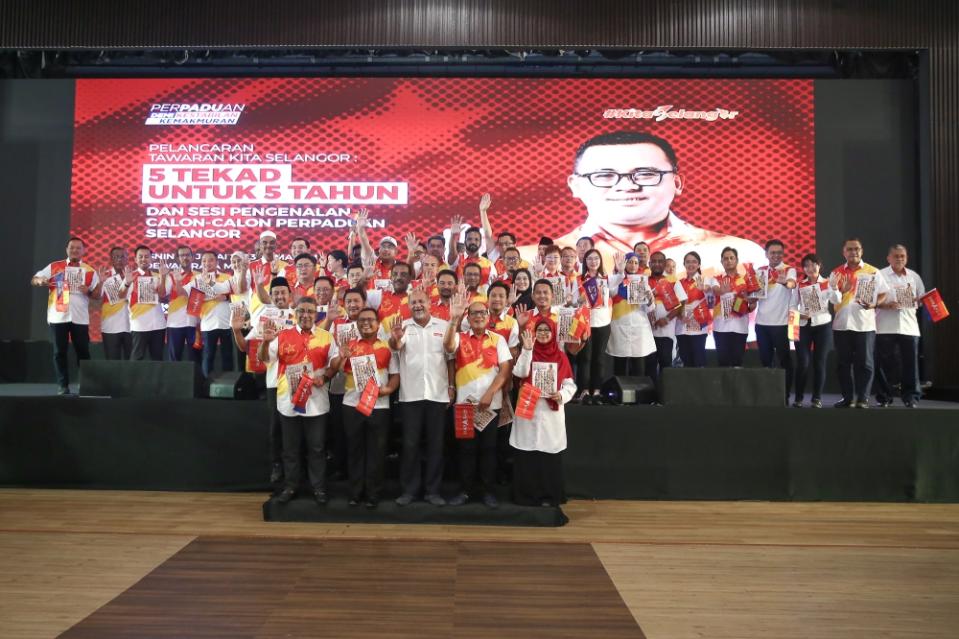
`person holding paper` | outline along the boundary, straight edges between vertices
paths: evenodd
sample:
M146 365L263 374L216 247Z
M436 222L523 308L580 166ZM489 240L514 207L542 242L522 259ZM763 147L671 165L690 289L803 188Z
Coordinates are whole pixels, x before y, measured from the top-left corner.
M282 455L284 470L284 488L276 499L280 503L287 503L294 497L302 479L302 443L305 439L308 477L315 501L324 506L328 500L326 485L326 453L325 448L327 416L330 407L327 389L327 383L333 372L329 367L330 360L336 356L336 346L330 334L315 324L317 301L309 296L299 299L294 311L296 327L280 330L273 321L267 320L262 329L262 341L258 348L258 357L265 362L277 362L277 386L276 395L282 434ZM275 278L271 283L280 286L283 278Z
M246 322L246 314L243 306L236 305L231 308L231 327L235 343L240 351L247 352L258 348L263 339L263 326L269 322L277 331L288 329L287 322L294 322L293 310L290 306L291 295L288 280L279 276L270 282L271 307L266 307L257 324L252 326L247 334L243 335L243 329ZM269 438L272 464L270 481L274 486L283 481L284 473L282 463L282 430L277 404L278 362L274 360L266 363L265 384L269 416ZM248 363L252 357L247 357Z
M526 329L522 336L522 350L514 369L515 376L523 380L522 384L535 386L540 393L531 419L515 414L510 444L514 451L513 490L514 501L520 505L556 506L566 502L562 466L562 453L567 447L564 404L571 400L576 391L572 370L567 358L557 345L555 335L556 326L549 318L541 317L535 320L534 330Z
M701 269L701 258L697 252L691 251L684 256L685 277L679 280L686 297L682 312L676 321L676 332L679 356L685 367L706 367L705 345L712 316L706 295L706 288Z
M488 329L489 311L483 302L468 302L467 294L461 290L454 295L451 305L451 318L444 336L445 352L455 355L456 404L475 404L475 432L472 437L457 439L459 466L463 490L448 502L453 506L465 504L478 491L482 491L483 504L493 509L499 505L492 491L495 483L497 463L497 426L494 422L502 405L502 389L509 377L512 366L512 357L505 338ZM459 333L458 327L465 312L471 330ZM494 420L486 421L489 414L493 415ZM479 481L477 482L477 465L479 469Z
M648 315L656 348L655 366L651 368L651 356L646 357L645 371L657 384L662 374L662 370L672 366L676 342L675 333L676 319L683 310L682 302L686 299L684 287L674 278L665 272L668 261L660 250L650 254L649 262L650 268L649 285L653 292L655 307Z
M31 280L31 285L49 289L47 317L53 344L54 364L60 396L69 394L69 375L67 361L68 343L72 341L77 361L89 359L89 298L100 296L100 279L93 267L81 261L85 250L85 244L80 238L71 237L66 244L66 259L52 262L35 274Z
M169 301L167 319L167 347L169 361L181 361L185 350L188 354L189 359L194 362L200 362L199 353L191 347L196 337L197 317L189 314L187 309L189 294L185 288L195 275L193 268L194 254L192 248L186 245L181 245L176 248L177 261L167 278L166 289L169 293Z
M747 298L745 291L745 279L738 273L738 251L733 247L726 247L722 250L721 261L724 273L708 281L706 286L711 286L717 303L713 311L714 315L713 332L716 348L719 367L742 367L748 330L749 315L756 307L756 300Z
M265 230L260 234L259 243L260 255L244 269L242 274L238 272L236 284L239 288L238 293L249 295L248 305L252 324L257 321L264 306L271 303L268 289L271 281L278 276L285 276L289 265L276 255L277 241L277 235L272 230Z
M641 270L641 260L636 253L631 252L627 254L616 253L614 258L617 272L609 276L609 288L612 293L611 310L610 337L606 351L613 359L613 367L616 375L641 375L645 367L643 359L656 353L656 346L649 321L648 314L653 308L652 292L648 284L648 278Z
M115 245L110 251L110 264L102 267L99 273L102 291L101 302L101 333L105 358L109 360L130 360L132 348L132 342L127 294L123 289L124 276L131 269L127 249Z
M807 254L801 261L803 273L797 281L797 287L793 292L793 300L792 307L800 312L800 338L796 346L797 363L793 407L802 407L805 389L805 383L810 360L813 362L813 381L811 407L822 408L821 400L825 382L825 369L827 356L833 346L831 318L829 304L838 304L841 296L820 273L821 261L816 254Z
M916 311L920 299L926 292L922 279L916 272L907 268L908 254L906 247L898 243L890 247L887 257L888 266L879 272L891 292L884 301L878 304L876 312L876 399L881 406L892 405L893 383L898 380L901 387L901 397L905 406L911 408L916 407L920 395L918 368L918 348L920 334Z
M395 316L390 327L389 347L396 352L400 377L399 401L403 417L403 444L400 472L402 493L395 503L401 506L410 505L423 491L425 501L435 506L443 506L446 502L440 495L443 465L444 428L446 424L446 409L455 399L455 387L450 381L454 374L452 360L447 357L443 344L448 322L430 316L428 293L422 289L414 289L408 298L413 318L404 320ZM421 462L421 446L425 443L425 467Z
M787 329L789 308L792 300L792 291L796 286L796 270L783 262L784 246L780 240L773 239L766 242L765 249L768 265L757 269L760 280L766 284L764 293L758 299L755 323L755 328L761 363L765 368L773 368L774 357L785 371L785 392L787 404L792 382L793 373Z
M874 369L874 349L876 325L876 306L886 301L889 290L888 285L877 269L863 261L863 247L859 238L853 237L844 241L842 251L846 262L832 271L829 278L829 285L839 291L841 298L836 306L833 321L833 334L837 355L837 368L843 399L833 405L838 408L854 407L867 409Z
M535 306L531 312L523 305L516 305L515 310L520 330L524 329L527 323L531 320L541 316L550 318L557 326L557 343L565 346L566 352L573 356L577 355L590 337L588 317L578 309L560 306L553 306L553 282L547 279L541 278L534 283L531 298Z
M366 507L372 509L377 507L382 491L388 432L390 421L389 395L397 389L400 381L398 365L386 341L378 338L379 324L377 312L368 306L358 313L356 322L359 338L348 341L345 339L337 345L338 353L332 360L331 369L345 374L345 392L343 402L344 431L346 435L349 490L349 504L356 507L363 499Z
M333 476L342 479L348 475L348 453L344 423L343 401L345 392L345 375L338 371L329 384L331 408L328 424L328 448ZM360 311L366 307L366 297L367 291L364 286L347 289L343 296L343 306L332 305L324 321L324 328L330 331L337 344L359 339L359 333L356 322Z
M200 318L200 327L203 343L201 368L204 377L209 378L214 368L217 348L219 344L222 371L234 371L233 349L231 342L231 310L230 297L234 292L231 275L217 271L217 254L212 251L204 251L201 255L201 271L183 288L187 295L194 289L202 291L204 295ZM260 310L261 315L266 306L262 305ZM256 321L251 320L251 326L257 323L258 317Z
M165 264L161 264L158 271L151 270L152 250L144 244L135 249L135 270L125 275L123 290L128 293L132 342L131 360L143 360L148 353L152 361L162 361L164 352L164 340L166 325L166 318L161 304L162 298L166 297L166 282L169 271Z

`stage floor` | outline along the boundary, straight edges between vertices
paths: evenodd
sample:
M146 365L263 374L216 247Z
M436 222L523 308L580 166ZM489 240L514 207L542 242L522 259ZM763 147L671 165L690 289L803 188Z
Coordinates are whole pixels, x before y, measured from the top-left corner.
M296 524L262 522L260 493L224 494L0 489L0 637L66 637L297 636L376 637L603 637L698 638L915 637L952 639L959 624L959 505L714 502L571 501L565 509L571 522L563 528L494 528L483 526Z
M27 383L17 383L15 384L0 384L0 397L25 397L58 396L58 388L56 384ZM955 410L959 410L959 402L933 400L929 399L923 399L918 404L917 409ZM842 396L828 393L823 395L823 408L833 408L833 404L840 400ZM78 384L72 383L70 387L71 393L70 397L85 397L78 395ZM905 409L905 407L898 398L890 408ZM809 400L807 397L805 407L809 408ZM879 408L873 400L871 407Z

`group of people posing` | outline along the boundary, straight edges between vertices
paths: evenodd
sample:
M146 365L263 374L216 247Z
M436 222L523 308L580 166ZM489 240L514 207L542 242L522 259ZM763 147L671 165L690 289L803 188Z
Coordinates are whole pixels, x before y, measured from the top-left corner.
M97 270L82 260L86 247L79 237L68 240L65 257L36 273L31 283L48 289L48 313L60 393L68 393L67 345L71 341L79 359L89 358L89 301L99 300L104 353L110 359L195 359L206 377L214 371L219 348L221 369L233 370L235 352L241 367L264 378L271 411L273 480L281 483L280 502L292 500L305 470L317 503L327 503L327 437L343 449L351 503L375 507L381 497L391 409L402 411L401 506L421 497L434 505L462 504L474 497L495 508L493 485L507 445L513 459L513 497L519 504L558 504L564 500L560 456L566 445L564 403L602 404L601 386L609 375L647 375L657 382L667 366L705 367L707 335L712 334L719 366L741 367L752 320L762 365L786 368L786 400L803 407L808 374L812 370L811 406L821 407L827 353L835 346L844 407L867 407L875 372L877 401L891 404L896 381L906 407L919 401L917 303L925 291L921 278L907 267L907 248L893 245L881 270L863 261L863 243L852 237L842 243L843 263L824 276L819 256L806 254L797 268L784 263L785 245L776 239L765 243L766 264L741 263L735 246L722 248L719 269L706 269L697 250L684 253L681 266L642 240L608 260L586 235L567 247L545 238L523 257L511 232L494 233L487 216L491 201L487 194L479 201L480 225L467 228L455 216L448 231L421 241L407 234L402 260L397 239L384 235L375 247L368 234L368 213L361 209L342 249L318 252L304 236L290 241L288 261L280 257L275 232L263 231L251 255L240 250L229 257L231 272L221 270L221 255L180 245L175 265L157 264L150 246L137 246L132 265L125 247L111 248L110 263ZM439 492L444 466L444 437L453 428L461 488L448 502Z

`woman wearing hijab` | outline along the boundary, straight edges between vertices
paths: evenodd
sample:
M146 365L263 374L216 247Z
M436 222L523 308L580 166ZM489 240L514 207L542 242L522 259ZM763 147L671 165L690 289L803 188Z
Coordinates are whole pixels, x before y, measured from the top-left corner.
M538 385L543 392L538 400L531 420L515 415L510 440L514 453L513 485L515 503L522 505L556 506L566 501L562 468L562 452L567 446L564 404L570 401L576 391L572 370L566 355L556 343L556 325L549 319L541 316L535 323L534 332L527 328L522 335L522 350L515 364L514 373L525 384Z
M641 300L629 300L629 287L632 280L648 277L642 271L640 255L630 252L624 256L618 252L615 257L617 272L609 277L609 288L612 293L610 335L606 351L613 358L614 374L625 376L633 376L642 375L645 368L643 360L649 355L656 352L656 346L648 316L648 312L652 310L651 299Z

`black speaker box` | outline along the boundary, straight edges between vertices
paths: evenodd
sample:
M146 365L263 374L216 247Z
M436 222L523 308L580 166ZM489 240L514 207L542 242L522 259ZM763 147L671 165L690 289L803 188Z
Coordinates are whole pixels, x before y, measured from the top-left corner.
M615 376L606 380L601 386L600 391L606 402L613 404L651 404L657 400L657 388L650 377L636 376Z
M227 399L258 399L259 394L255 378L251 373L236 371L216 373L209 378L209 397Z
M785 371L781 369L755 368L681 368L666 368L662 372L662 403L667 406L729 406L752 407L785 407Z
M80 396L106 396L120 398L132 398L155 399L159 398L180 399L195 397L198 386L198 369L192 362L127 361L123 360L84 360L80 362L79 392Z

